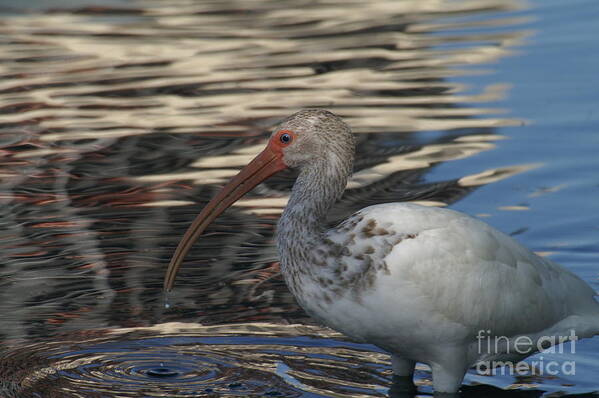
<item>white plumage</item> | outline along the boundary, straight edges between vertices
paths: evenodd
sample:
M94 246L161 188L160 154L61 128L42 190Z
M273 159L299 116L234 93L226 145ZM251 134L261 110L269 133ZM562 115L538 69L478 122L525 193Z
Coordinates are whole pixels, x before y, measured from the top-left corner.
M348 272L360 267L361 262L351 260L357 254L365 252L368 247L384 247L383 239L410 235L396 243L384 257L389 273L379 271L371 288L358 291L344 289L342 295L328 304L321 299L323 289L310 281L314 276L304 276L299 284L313 287L299 292L299 300L309 313L334 329L359 340L373 343L396 355L395 363L403 366L404 376L410 376L416 360L432 366L435 391L453 392L457 390L467 369L478 361L517 360L535 352L538 341L563 341L574 333L577 338L589 337L599 332L599 306L593 297L595 293L584 281L560 265L536 255L513 239L478 220L455 211L402 203L392 203L365 208L352 217L361 220L351 231L328 230L327 235L333 242L344 243L348 234L359 235L370 222L390 233L357 239L347 254ZM532 344L526 354L522 353L528 339L521 337L519 347L513 347L517 336L528 336ZM332 267L323 267L317 277L333 278ZM486 339L501 336L497 345L493 339L490 353Z

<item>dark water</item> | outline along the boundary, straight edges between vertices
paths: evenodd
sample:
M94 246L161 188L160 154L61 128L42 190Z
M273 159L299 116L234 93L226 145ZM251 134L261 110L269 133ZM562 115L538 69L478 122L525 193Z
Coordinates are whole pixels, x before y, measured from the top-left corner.
M0 2L0 231L1 397L301 396L395 396L388 356L371 346L353 343L312 323L297 305L279 277L272 230L294 179L290 172L271 179L219 219L190 253L166 309L161 290L165 268L180 236L205 202L264 145L270 126L301 107L326 107L347 119L359 138L356 173L330 219L332 223L371 203L407 201L449 206L480 217L534 249L569 267L599 290L599 92L596 73L599 69L599 4L594 1L405 1L104 1ZM576 361L575 375L484 376L468 374L463 396L587 396L599 390L599 339L578 342L574 354L541 354L547 359ZM416 372L419 394L430 395L430 371L423 365Z

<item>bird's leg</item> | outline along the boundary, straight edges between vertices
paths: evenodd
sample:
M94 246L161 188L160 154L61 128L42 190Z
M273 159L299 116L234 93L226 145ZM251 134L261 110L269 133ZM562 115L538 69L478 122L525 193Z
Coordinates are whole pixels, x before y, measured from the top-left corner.
M389 393L390 397L399 397L406 393L415 393L416 388L413 382L413 376L415 365L415 361L399 357L398 355L392 354L391 356L393 373L393 381Z
M460 360L460 355L459 355L451 360L445 361L442 363L432 363L430 364L432 371L433 385L435 396L442 394L454 394L458 392L468 368L465 360Z
M396 354L392 354L391 357L392 363L392 367L394 376L403 377L412 379L414 372L416 362L411 360L402 358Z

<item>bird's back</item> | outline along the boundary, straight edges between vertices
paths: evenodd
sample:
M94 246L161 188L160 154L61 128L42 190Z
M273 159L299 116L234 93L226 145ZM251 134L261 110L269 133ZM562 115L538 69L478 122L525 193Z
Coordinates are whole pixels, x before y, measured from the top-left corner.
M373 301L398 302L407 307L417 316L421 313L452 325L461 325L466 333L482 330L491 330L494 335L512 336L544 331L572 316L589 323L580 327L597 328L594 333L599 333L599 305L594 298L596 293L583 281L570 271L547 259L538 256L511 238L479 220L452 210L400 203L391 203L364 208L327 234L330 239L346 246L346 274L365 274L364 261L354 259L370 256L379 257L377 275L369 294L384 295ZM371 268L377 268L377 261L367 261ZM349 243L348 236L355 237Z

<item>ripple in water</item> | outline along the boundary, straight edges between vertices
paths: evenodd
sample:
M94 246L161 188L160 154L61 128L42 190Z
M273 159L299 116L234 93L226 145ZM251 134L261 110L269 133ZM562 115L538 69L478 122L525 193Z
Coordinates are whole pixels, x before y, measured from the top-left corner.
M3 383L3 396L26 397L131 397L220 395L251 396L303 396L308 393L313 396L345 396L349 395L384 396L391 381L388 358L385 354L373 351L372 346L340 341L335 333L312 327L289 325L250 324L209 327L177 326L176 330L166 324L155 328L100 331L101 337L78 336L62 342L39 343L16 349L0 358L4 374L9 374ZM296 334L305 334L309 336L298 338Z

